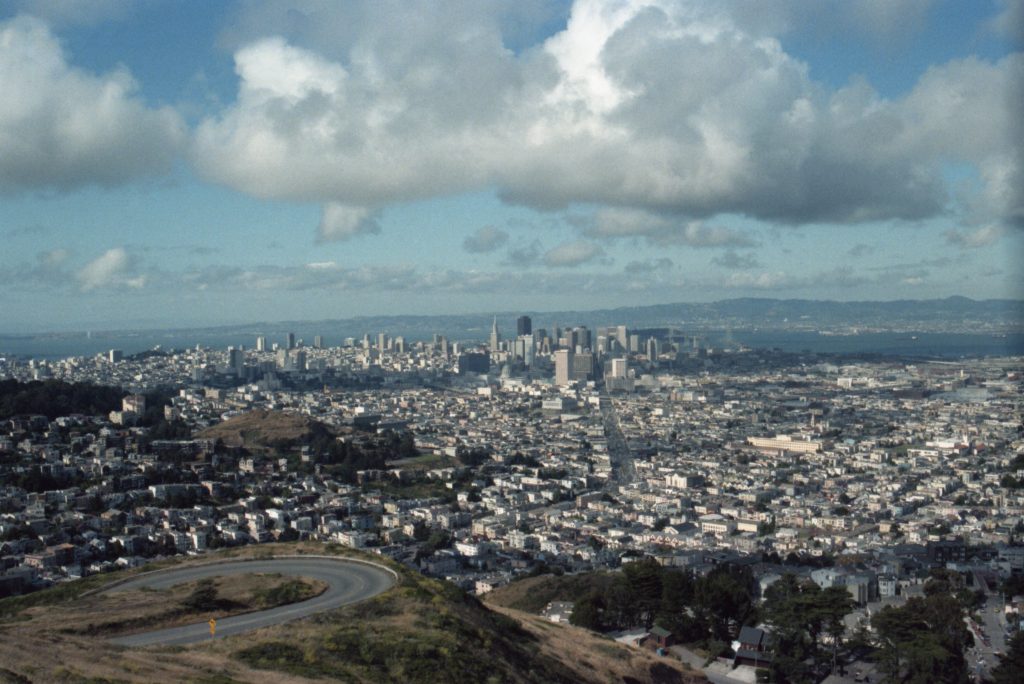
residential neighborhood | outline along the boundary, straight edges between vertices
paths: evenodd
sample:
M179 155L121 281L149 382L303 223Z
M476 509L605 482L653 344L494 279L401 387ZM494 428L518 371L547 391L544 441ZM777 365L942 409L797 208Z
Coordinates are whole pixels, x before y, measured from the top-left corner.
M0 565L0 596L18 593L175 554L200 554L219 547L303 539L350 546L392 558L480 595L527 576L617 569L642 557L701 575L723 565L749 568L760 596L787 573L848 592L856 608L846 619L851 634L881 608L920 595L934 568L960 572L985 606L983 623L975 623L979 667L993 666L1024 603L1024 597L999 594L1004 581L1024 570L1024 433L1021 421L1021 359L905 360L733 348L713 349L655 334L642 341L622 329L598 330L597 346L577 330L503 342L449 345L443 338L409 344L383 335L332 347L295 345L276 349L197 349L39 361L5 359L0 376L21 383L42 380L119 387L121 405L103 415L17 414L0 420ZM764 631L745 625L735 633L734 664L756 667L769 658ZM283 416L288 430L300 425L307 433L249 442L239 420L265 425ZM585 371L559 378L560 348L586 359ZM553 621L570 621L572 604L552 603L545 614ZM661 649L673 646L673 635L658 627L646 633Z

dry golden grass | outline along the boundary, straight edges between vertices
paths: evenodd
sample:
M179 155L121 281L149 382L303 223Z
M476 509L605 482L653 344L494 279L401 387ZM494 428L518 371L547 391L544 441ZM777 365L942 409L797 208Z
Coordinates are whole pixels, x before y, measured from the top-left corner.
M196 436L205 439L221 439L228 446L244 446L250 448L259 448L275 442L300 442L315 432L329 432L327 426L306 416L263 409L259 409L230 418L226 421L203 430Z
M620 684L626 680L644 684L693 683L706 681L705 676L673 658L659 656L648 650L624 645L585 629L569 625L555 624L542 617L499 606L489 605L491 609L515 619L529 632L536 637L542 654L559 658L574 670L580 681Z
M508 609L492 611L442 581L430 580L390 562L374 559L397 570L401 579L395 588L368 601L282 625L184 647L123 648L110 643L102 633L83 634L80 627L125 616L156 615L167 608L167 593L144 591L121 594L96 594L10 612L0 624L0 682L176 682L284 684L333 681L377 683L443 682L602 683L687 684L704 679L665 659L618 644L584 630L547 623L540 618ZM367 557L333 545L299 543L245 547L182 562L193 563L226 558L261 558L272 554L311 554ZM252 577L232 589L221 585L224 594L241 600L261 587L267 578ZM189 594L191 588L183 585L170 591L175 601Z
M299 601L317 596L327 589L327 584L319 580L272 574L247 574L211 579L216 592L218 606L205 610L193 610L185 607L185 601L200 582L188 582L160 591L142 589L93 595L84 598L61 612L59 618L60 624L52 627L63 633L108 637L203 622L213 618L220 619L234 615L270 608L281 603L265 601L265 593L299 579L303 587ZM53 619L51 612L41 608L32 608L27 614L37 614L42 625Z

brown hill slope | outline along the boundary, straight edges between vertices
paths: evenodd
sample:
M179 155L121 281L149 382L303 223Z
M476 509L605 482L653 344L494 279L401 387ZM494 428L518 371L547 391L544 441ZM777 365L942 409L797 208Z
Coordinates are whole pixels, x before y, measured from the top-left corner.
M228 446L256 449L272 446L292 446L307 444L316 438L331 434L332 430L328 426L307 416L297 414L259 409L232 417L223 422L202 430L197 436L204 439L220 439Z
M402 682L532 683L687 684L703 681L703 677L665 659L612 642L584 630L551 624L534 617L507 610L493 611L448 583L428 579L404 567L374 558L399 572L398 586L368 601L282 625L186 647L120 648L82 629L110 610L111 595L81 595L85 590L118 578L121 573L64 585L52 591L0 602L0 681L33 682L78 681L185 681L229 684L236 682ZM244 557L302 553L366 556L332 545L303 543L253 546L208 555L202 562L217 557ZM167 597L160 590L139 597L139 615L166 603Z

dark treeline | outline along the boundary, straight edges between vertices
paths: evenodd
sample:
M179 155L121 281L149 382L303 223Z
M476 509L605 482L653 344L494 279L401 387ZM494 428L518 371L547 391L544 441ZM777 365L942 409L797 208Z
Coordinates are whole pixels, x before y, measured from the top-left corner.
M577 601L571 619L574 624L602 631L628 628L641 624L647 627L657 624L674 633L678 639L690 642L701 641L723 651L742 625L752 623L756 617L754 605L754 579L749 569L733 566L718 566L704 577L695 577L691 571L663 567L651 558L622 565L622 572L605 576L592 590Z
M76 414L91 416L106 416L111 411L121 409L123 398L129 393L121 388L87 383L69 383L62 380L52 380L21 382L17 380L10 379L0 381L0 421L18 415L43 415L49 419ZM145 394L146 400L146 410L138 419L138 425L149 427L156 426L164 422L163 408L171 403L172 392L163 390L154 390Z
M96 385L89 383L69 383L59 380L33 381L25 383L14 380L2 380L0 384L0 420L23 414L43 415L50 419L72 414L105 415L111 411L120 408L122 399L126 393L118 388Z
M277 440L269 444L281 454L300 446L308 446L312 455L311 462L301 463L291 454L293 468L299 472L310 470L316 465L320 465L325 473L345 483L356 484L359 470L382 470L387 468L387 461L415 457L419 454L415 446L413 435L409 432L387 431L381 435L355 442L348 440L340 440L324 426L314 424L309 435L295 440Z
M870 633L864 624L850 631L844 621L856 605L846 586L821 588L809 578L787 573L767 589L759 605L754 596L755 581L749 568L721 564L700 578L688 570L663 567L651 558L622 565L622 572L587 575L585 582L573 581L570 599L575 599L572 624L600 631L659 626L671 631L680 642L697 644L714 656L731 654L730 645L744 625L766 625L770 655L762 665L771 681L807 684L820 681L831 672L842 672L845 663L864 656L874 660L890 682L936 682L964 684L970 679L964 653L972 641L963 617L984 602L984 593L970 590L962 574L942 569L934 570L924 586L924 597L914 597L898 608L887 606L872 616ZM1015 655L1024 659L1024 639Z

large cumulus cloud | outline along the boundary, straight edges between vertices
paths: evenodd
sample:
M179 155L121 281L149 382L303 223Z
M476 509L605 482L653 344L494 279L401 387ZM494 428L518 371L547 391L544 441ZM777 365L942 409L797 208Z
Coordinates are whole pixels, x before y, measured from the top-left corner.
M122 69L98 77L68 65L58 41L41 21L22 16L0 24L0 194L42 188L64 190L91 184L110 186L169 169L186 137L181 117L169 108L150 109L134 94L135 84L127 71Z
M289 39L270 37L247 42L234 53L240 85L236 103L199 124L192 156L206 176L261 197L334 202L371 211L393 202L494 187L506 201L549 209L585 202L693 220L730 212L787 224L932 218L954 206L943 171L951 164L971 166L976 172L979 188L963 202L979 221L1011 220L1020 215L1020 146L1010 94L1024 75L1024 61L1019 53L993 63L971 58L931 68L909 94L888 100L862 80L833 91L810 79L807 65L787 54L778 40L750 28L733 4L646 0L630 3L577 0L564 29L526 49L508 49L498 21L481 11L456 12L449 23L435 21L436 7L403 5L398 20L385 21L377 10L318 5L318 22L294 20ZM334 46L325 36L334 24L343 35ZM695 224L673 219L676 233ZM664 237L664 224L651 220L652 228Z

